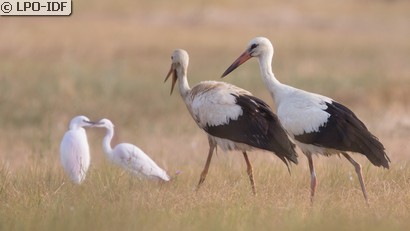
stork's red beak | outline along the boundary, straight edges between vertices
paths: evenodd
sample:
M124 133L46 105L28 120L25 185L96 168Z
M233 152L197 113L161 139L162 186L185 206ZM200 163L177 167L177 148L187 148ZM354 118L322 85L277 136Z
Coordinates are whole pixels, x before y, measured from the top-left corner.
M251 58L253 58L252 57L248 50L247 50L241 54L227 69L222 75L221 78L225 77L227 75L238 67L245 62Z
M175 68L174 68L172 64L171 67L164 81L165 82L166 82L171 74L172 74L173 78L172 76L172 83L170 95L172 94L175 84L177 80L177 76Z

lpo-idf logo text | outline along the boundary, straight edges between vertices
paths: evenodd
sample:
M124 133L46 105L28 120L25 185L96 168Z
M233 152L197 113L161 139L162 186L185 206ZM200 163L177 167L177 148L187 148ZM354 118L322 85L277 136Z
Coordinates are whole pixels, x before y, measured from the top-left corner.
M72 0L0 0L0 16L31 16L35 15L44 16L54 16L52 15L61 16L67 16L71 14L72 10Z

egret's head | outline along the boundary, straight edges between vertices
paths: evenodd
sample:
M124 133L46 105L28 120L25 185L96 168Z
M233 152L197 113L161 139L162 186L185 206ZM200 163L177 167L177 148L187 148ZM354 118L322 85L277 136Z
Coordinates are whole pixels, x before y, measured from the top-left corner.
M94 127L103 127L109 129L113 129L114 127L113 123L108 119L104 118L105 119L101 119L99 122L95 123Z
M171 58L172 62L171 67L164 81L165 83L171 74L172 76L172 80L171 91L170 93L172 94L175 84L179 75L186 75L186 73L188 66L189 62L189 58L188 53L184 50L180 49L176 49L172 54Z
M81 127L87 127L92 126L96 123L91 121L90 121L88 117L81 115L74 117L70 122L69 128L71 129L75 129Z
M262 37L256 37L250 41L246 49L228 68L222 75L222 77L224 77L251 58L256 57L260 58L261 56L266 55L270 58L273 54L273 47L271 43L268 38Z

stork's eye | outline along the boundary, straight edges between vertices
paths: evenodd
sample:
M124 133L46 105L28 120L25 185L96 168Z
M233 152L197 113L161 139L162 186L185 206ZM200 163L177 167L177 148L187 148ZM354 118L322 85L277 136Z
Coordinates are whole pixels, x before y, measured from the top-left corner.
M258 48L258 44L254 43L256 44L252 44L250 48L252 50L256 48L257 46Z

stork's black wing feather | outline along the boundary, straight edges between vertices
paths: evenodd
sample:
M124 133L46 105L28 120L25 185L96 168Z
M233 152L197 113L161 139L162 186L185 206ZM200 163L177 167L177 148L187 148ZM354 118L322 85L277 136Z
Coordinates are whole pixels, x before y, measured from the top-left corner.
M207 126L204 128L210 135L231 140L236 142L243 143L261 149L274 152L279 158L287 164L290 161L297 164L297 155L295 151L295 146L289 139L285 131L281 125L277 117L266 103L256 97L249 95L236 95L232 94L236 99L236 104L240 106L243 112L236 120L232 119L226 124L215 126Z
M324 111L330 114L327 122L316 131L295 136L296 140L303 143L316 145L321 147L330 148L342 151L348 151L362 153L376 166L382 166L388 169L390 160L386 153L383 144L372 134L368 130L364 123L358 119L356 115L347 107L337 102L333 101L330 103L326 103L327 107Z

